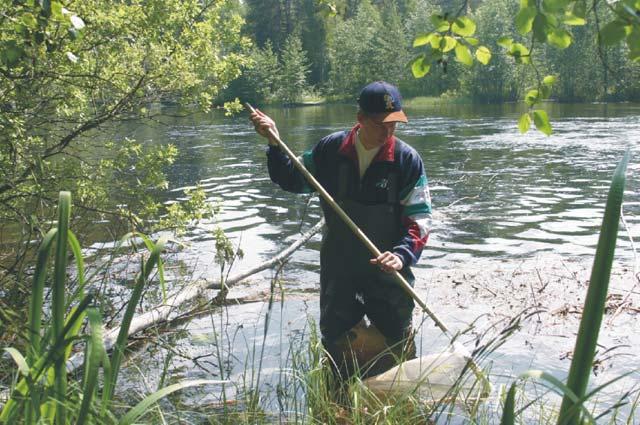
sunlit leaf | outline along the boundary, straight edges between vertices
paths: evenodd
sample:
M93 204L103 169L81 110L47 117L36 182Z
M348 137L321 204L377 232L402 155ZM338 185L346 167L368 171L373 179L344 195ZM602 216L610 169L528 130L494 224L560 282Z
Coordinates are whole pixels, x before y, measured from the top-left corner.
M456 60L461 63L470 67L473 63L473 58L470 52L468 47L464 44L458 43L455 47Z
M537 7L526 7L519 11L515 18L515 25L518 32L523 35L531 31L533 25L534 19L537 14Z
M479 44L479 40L476 38L469 37L465 37L465 41L467 41L470 45L475 46Z
M52 18L60 20L63 16L63 8L61 3L56 1L51 2L51 6Z
M430 40L431 46L434 49L440 49L440 44L443 39L443 36L439 34L433 33L433 35Z
M492 56L490 51L487 47L483 46L481 46L476 50L475 55L477 60L484 65L487 65L490 61Z
M507 53L511 56L513 56L517 63L529 63L530 59L529 55L530 55L529 49L521 43L514 43L511 44Z
M29 13L26 13L22 15L21 22L26 26L31 29L34 29L38 27L38 24L36 18L33 14Z
M455 48L458 43L456 39L452 37L448 36L444 36L444 38L440 43L441 50L444 52L447 52Z
M528 106L532 106L539 101L539 91L536 89L532 89L527 92L524 99Z
M520 8L533 7L537 6L536 5L536 0L520 0Z
M557 79L556 77L552 75L548 75L543 78L543 84L548 85L552 85L556 83Z
M552 45L558 48L563 49L567 48L571 44L572 40L571 34L565 30L560 28L555 28L552 32L548 34L548 42Z
M429 43L434 36L436 34L430 33L426 33L428 34L422 34L416 37L413 42L413 47L417 47L425 45Z
M411 69L413 74L415 78L421 78L425 76L430 70L431 64L425 61L425 55L423 54L414 59L411 64Z
M471 36L475 33L476 29L476 24L469 18L465 16L461 16L454 21L451 27L452 31L457 34L463 36Z
M543 133L548 136L552 134L552 128L549 121L546 111L538 109L533 111L533 117L534 123L537 129Z
M518 126L519 130L521 133L525 133L529 130L531 123L531 118L529 114L530 113L525 113L520 116L520 117L518 121Z
M606 25L600 30L600 39L604 45L612 45L617 43L624 39L627 35L625 28L625 23L619 20L615 20L610 22Z
M21 375L26 376L29 374L29 366L27 362L21 353L16 349L12 347L7 347L3 349L12 357L12 358L16 364Z
M513 44L513 39L505 36L503 36L499 38L498 37L497 44L503 47L508 48Z
M437 15L433 15L429 18L435 27L435 31L441 32L448 31L450 26L450 23L446 20L445 20L443 15L441 15L435 14Z
M562 20L564 24L574 26L581 26L586 24L586 20L582 17L579 17L574 14L570 12L566 12Z

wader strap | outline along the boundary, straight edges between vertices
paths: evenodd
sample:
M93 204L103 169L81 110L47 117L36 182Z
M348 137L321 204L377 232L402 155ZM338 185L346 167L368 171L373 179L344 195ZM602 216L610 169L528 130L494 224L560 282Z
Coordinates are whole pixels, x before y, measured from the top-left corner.
M338 178L337 197L336 201L342 201L347 198L349 186L348 173L348 164L342 161L338 166Z

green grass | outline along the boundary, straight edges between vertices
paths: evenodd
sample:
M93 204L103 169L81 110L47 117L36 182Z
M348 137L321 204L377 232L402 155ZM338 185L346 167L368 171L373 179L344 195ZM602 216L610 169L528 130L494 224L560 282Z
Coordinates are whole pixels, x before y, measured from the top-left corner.
M155 243L147 242L150 252L147 259L141 262L141 269L121 324L121 330L111 356L107 355L102 338L102 318L98 307L91 296L84 293L84 264L79 243L69 228L71 197L68 192L60 192L57 227L46 234L39 249L34 273L28 322L26 326L30 344L28 348L26 357L14 347L5 348L17 366L9 398L0 411L0 424L32 424L43 423L56 425L101 423L131 424L146 413L161 398L180 389L192 386L219 383L211 380L185 381L161 389L143 399L120 419L116 419L111 410L122 358L126 345L126 336L143 288L147 285L151 272L161 264L160 259L166 240L162 239ZM70 357L73 346L83 341L85 349L82 380L78 381L68 378L65 364ZM49 257L54 257L53 275L51 281L51 318L49 323L42 327L44 289L49 269ZM70 248L75 259L76 271L78 275L78 288L70 294L67 290L67 261ZM89 334L80 333L86 318L88 322ZM103 384L101 389L98 380L102 368Z
M443 95L438 97L432 96L420 96L404 99L403 106L407 108L423 108L437 106L447 105L468 104L473 103L470 99L462 96L451 96Z

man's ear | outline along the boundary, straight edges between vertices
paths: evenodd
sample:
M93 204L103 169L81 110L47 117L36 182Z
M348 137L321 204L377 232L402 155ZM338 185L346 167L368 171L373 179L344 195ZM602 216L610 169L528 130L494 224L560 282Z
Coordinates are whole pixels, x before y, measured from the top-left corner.
M358 111L357 114L357 119L358 123L362 124L365 118L365 116L362 112Z

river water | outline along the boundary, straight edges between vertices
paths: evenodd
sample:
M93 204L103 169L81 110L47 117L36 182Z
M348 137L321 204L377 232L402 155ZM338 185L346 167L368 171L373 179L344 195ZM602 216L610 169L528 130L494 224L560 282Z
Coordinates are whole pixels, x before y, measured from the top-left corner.
M521 135L515 122L522 111L518 105L501 105L439 105L406 110L411 122L399 126L396 135L416 148L424 160L431 189L434 212L434 227L416 272L418 282L427 280L431 269L461 269L471 263L520 261L546 254L575 258L593 256L612 172L627 147L632 151L623 211L629 231L621 228L616 261L634 264L634 255L629 235L640 242L640 200L638 174L640 162L636 152L640 141L640 105L628 104L548 105L554 132L549 138L536 131ZM176 257L196 278L219 279L219 267L213 262L215 243L212 232L219 225L243 250L245 255L232 269L238 272L264 261L296 239L298 235L321 217L317 198L286 193L271 183L267 173L264 140L258 137L244 115L230 118L217 111L207 114L188 114L182 117L162 118L162 123L127 128L123 133L147 144L174 143L181 153L169 171L168 201L182 197L182 190L200 183L211 201L222 206L216 220L202 222L183 237L189 246ZM284 303L273 306L266 340L263 336L267 306L263 301L230 307L223 316L198 318L191 321L170 342L181 354L172 356L168 363L174 379L231 375L236 385L229 397L233 396L252 385L246 371L256 369L264 345L262 389L278 386L266 377L282 375L276 372L286 366L291 340L303 346L309 335L310 320L318 318L317 298L320 237L316 237L294 254L281 275L286 294ZM303 153L325 134L353 126L356 109L348 104L285 109L264 108L277 122L281 137L294 152ZM134 382L138 373L155 383L168 352L157 346L147 352L130 377ZM507 370L520 371L538 361L559 372L568 365L545 356L543 347L541 357L535 361L519 355L510 359ZM242 292L267 287L273 271L254 278L255 286L241 288ZM431 327L423 331L424 345L433 345L439 332ZM212 402L213 395L190 392L190 398L200 394L199 403ZM457 311L441 311L445 318L456 323ZM214 346L221 347L223 360L216 356Z

